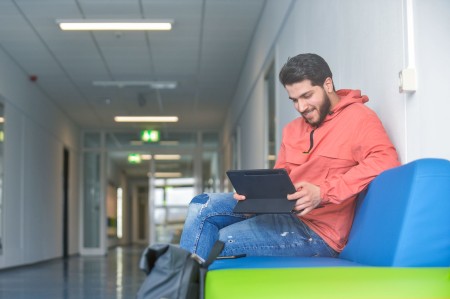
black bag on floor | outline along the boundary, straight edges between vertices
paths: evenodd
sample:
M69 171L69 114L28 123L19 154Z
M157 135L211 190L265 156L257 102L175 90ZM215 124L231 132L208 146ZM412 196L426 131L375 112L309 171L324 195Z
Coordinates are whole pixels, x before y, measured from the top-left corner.
M207 268L213 262L223 249L224 243L217 240L207 260L203 261L200 257L174 245L168 244L158 244L150 246L143 251L140 261L140 269L144 271L147 275L137 294L137 299L193 299L204 298L204 284Z

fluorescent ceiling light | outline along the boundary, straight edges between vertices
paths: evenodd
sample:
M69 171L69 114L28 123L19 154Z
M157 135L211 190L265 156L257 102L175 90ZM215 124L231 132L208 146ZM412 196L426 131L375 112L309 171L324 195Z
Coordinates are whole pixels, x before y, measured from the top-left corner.
M151 160L152 158L156 160L179 160L181 159L181 155L175 154L156 154L152 156L153 155L147 154L141 154L141 160Z
M151 160L152 156L149 154L141 154L141 160Z
M178 154L155 154L154 157L155 160L180 160L181 158L182 157Z
M154 89L174 89L178 86L176 81L94 81L93 84L94 86L105 87L117 87L121 88L126 87L148 87Z
M177 178L182 176L182 173L180 172L155 172L155 177L158 178Z
M113 119L117 122L178 122L178 117L176 116L117 116Z
M78 20L56 20L56 22L59 26L61 30L65 30L74 31L83 30L87 31L92 30L113 30L117 31L146 30L171 30L172 26L173 20L144 20L146 19L138 20L95 20L82 19Z

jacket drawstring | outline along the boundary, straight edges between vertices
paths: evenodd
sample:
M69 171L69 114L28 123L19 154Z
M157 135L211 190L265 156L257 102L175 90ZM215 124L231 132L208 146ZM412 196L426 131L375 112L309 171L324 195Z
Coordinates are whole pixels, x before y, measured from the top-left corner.
M308 150L303 152L305 154L309 154L312 149L314 145L313 140L313 136L316 129L313 129L310 133L310 146Z

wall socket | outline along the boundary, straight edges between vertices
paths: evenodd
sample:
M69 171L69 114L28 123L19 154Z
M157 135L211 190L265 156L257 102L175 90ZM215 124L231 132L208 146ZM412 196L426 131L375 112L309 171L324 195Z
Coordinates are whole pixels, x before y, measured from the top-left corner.
M402 93L406 93L415 92L417 88L416 76L416 72L415 68L406 68L399 72L399 92Z

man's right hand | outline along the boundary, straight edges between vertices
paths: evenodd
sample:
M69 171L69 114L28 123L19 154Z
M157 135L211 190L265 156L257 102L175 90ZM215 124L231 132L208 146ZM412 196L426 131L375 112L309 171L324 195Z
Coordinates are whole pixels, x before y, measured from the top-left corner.
M235 199L239 201L245 200L247 198L243 195L239 195L241 194L234 193L234 196L233 194L234 199Z

